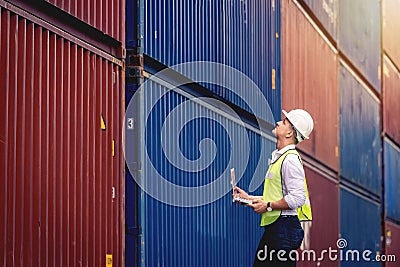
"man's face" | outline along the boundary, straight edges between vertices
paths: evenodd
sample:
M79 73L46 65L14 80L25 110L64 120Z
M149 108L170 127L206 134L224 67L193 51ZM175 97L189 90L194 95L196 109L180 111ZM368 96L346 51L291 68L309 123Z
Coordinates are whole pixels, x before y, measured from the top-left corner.
M283 116L283 120L276 123L276 127L272 130L272 133L278 138L285 138L288 133L293 130L292 127L292 126L285 116L284 118Z

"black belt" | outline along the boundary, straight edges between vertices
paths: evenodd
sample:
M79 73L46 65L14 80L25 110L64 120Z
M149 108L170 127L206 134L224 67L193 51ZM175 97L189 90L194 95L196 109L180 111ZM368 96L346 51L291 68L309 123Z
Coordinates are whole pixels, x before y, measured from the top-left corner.
M282 215L279 217L288 218L292 218L298 216L296 215Z

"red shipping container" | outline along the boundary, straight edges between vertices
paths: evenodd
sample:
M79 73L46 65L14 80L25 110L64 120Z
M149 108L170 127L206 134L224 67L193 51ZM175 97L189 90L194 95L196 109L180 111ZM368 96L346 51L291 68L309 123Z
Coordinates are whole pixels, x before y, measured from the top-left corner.
M398 225L388 221L386 221L385 224L385 233L386 249L385 253L386 261L385 266L388 267L393 267L398 266L400 258L400 225ZM394 255L394 259L392 255Z
M336 243L339 237L339 191L337 182L316 168L309 165L305 166L305 172L309 189L310 198L312 209L313 218L312 222L305 222L303 227L305 231L304 241L299 252L300 257L303 250L304 249L315 251L315 260L308 260L307 254L305 254L304 260L299 260L297 266L301 267L316 266L328 266L335 267L339 266L339 261L331 261L328 256L328 254L323 255L322 250L329 250L329 246L333 249L337 249ZM320 261L317 259L319 258L323 259Z
M117 40L124 42L125 32L125 0L45 0L48 2L56 6L75 17L85 22Z
M339 134L338 127L339 121L338 110L339 104L337 54L329 44L320 31L317 31L301 11L299 7L291 1L285 0L282 3L282 108L288 111L295 108L302 108L308 111L312 116L314 120L314 130L310 137L310 141L299 144L299 148L336 171L339 169L338 147L338 138Z
M383 71L383 124L384 132L394 140L398 144L400 144L400 120L394 118L394 114L400 114L400 106L398 102L400 98L400 74L393 64L390 59L384 56Z
M105 266L107 254L111 254L114 266L123 265L124 223L123 200L124 190L121 123L123 115L121 99L124 94L122 62L96 49L88 44L32 16L14 6L0 1L0 63L2 70L0 74L0 170L0 203L0 261L7 266ZM102 130L102 119L106 128Z
M400 39L400 35L398 34L399 30L400 21L400 17L398 13L400 9L400 0L382 0L382 29L383 49L389 56L392 61L394 62L398 69L400 69L400 45L399 47Z

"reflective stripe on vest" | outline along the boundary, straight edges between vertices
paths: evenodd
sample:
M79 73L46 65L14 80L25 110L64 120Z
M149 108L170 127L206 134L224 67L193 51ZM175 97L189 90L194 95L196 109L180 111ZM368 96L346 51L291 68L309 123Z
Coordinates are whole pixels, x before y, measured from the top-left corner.
M294 149L290 149L283 154L273 163L269 167L265 178L263 196L263 200L266 202L273 202L279 200L283 198L282 173L281 172L282 164L287 155L292 154L297 155L301 163L302 163L299 153ZM310 203L308 190L306 180L304 176L304 184L306 195L306 200L302 207L297 209L298 216L300 221L308 221L312 220L311 204ZM261 226L265 226L270 224L277 220L281 214L281 210L274 210L270 212L263 212L261 220Z

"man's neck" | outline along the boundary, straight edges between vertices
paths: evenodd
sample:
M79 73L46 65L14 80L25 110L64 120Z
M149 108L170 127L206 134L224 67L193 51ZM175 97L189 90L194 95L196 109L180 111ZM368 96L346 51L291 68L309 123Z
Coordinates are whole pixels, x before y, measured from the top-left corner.
M292 140L288 139L283 139L285 140L277 140L276 146L278 150L280 150L289 145L294 145L294 142Z

